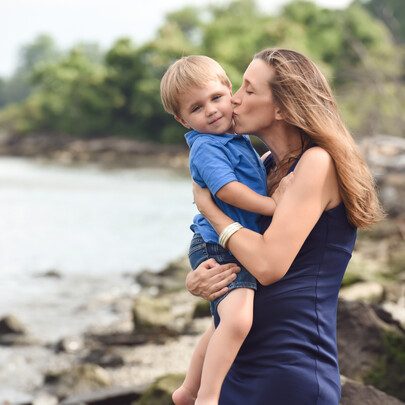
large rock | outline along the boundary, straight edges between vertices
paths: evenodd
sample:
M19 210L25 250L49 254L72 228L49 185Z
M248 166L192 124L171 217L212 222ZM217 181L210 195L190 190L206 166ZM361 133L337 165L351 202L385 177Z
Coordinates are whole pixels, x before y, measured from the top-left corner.
M84 341L83 337L71 335L63 338L58 341L55 346L54 349L56 353L63 352L73 354L81 352L84 348Z
M193 319L205 317L211 317L210 302L203 299L199 299L196 303L194 307L194 312L193 310L192 317Z
M22 322L19 319L12 315L7 315L0 320L0 335L12 334L15 335L22 335L26 334L26 329Z
M366 157L368 163L373 170L385 173L391 171L399 172L400 171L405 171L405 139L397 137L379 135L371 138L363 139L363 140L360 146Z
M190 266L187 255L168 264L163 270L157 273L148 270L144 270L135 277L135 281L142 287L152 287L157 288L159 293L165 293L173 291L177 291L181 289L185 289L185 280L187 275L190 270Z
M380 283L369 281L363 282L358 282L346 287L342 288L339 293L340 297L346 300L352 300L350 301L359 300L369 302L381 302L383 298L384 294L384 288Z
M41 391L36 395L34 401L33 399L32 405L58 405L59 402L57 397L51 395L45 391Z
M111 386L112 381L110 376L105 369L93 364L85 364L83 365L74 367L70 369L54 372L48 372L45 377L45 388L52 394L60 398L64 398L73 395L88 393L98 389L105 388Z
M125 362L123 356L116 352L113 348L108 347L106 348L97 348L93 349L83 358L80 360L84 363L96 364L102 367L106 367L113 368L120 367L124 366Z
M350 378L370 384L383 391L405 401L405 386L403 382L405 377L405 332L397 321L393 320L392 316L377 304L369 305L363 302L339 300L338 308L337 335L339 361L341 373Z
M7 315L0 320L0 346L31 346L43 344L38 338L29 334L25 326L19 319L12 315Z
M84 394L74 395L63 400L59 405L84 405L82 404L91 405L121 405L132 404L139 399L145 390L145 387L113 387L109 388L106 388Z
M368 385L364 385L360 383L347 378L341 375L342 392L340 405L404 405L404 403L397 399L380 391L373 387Z
M144 394L136 404L137 405L172 405L173 403L171 398L174 391L181 385L184 380L185 374L170 374L159 379L146 390Z
M171 301L166 298L145 296L141 296L135 300L133 306L133 319L136 333L165 332L173 329L174 317L171 308Z

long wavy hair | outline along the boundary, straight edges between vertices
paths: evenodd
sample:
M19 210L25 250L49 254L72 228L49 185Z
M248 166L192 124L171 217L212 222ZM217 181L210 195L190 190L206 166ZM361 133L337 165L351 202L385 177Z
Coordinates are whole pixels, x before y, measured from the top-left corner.
M275 102L283 112L284 120L300 130L302 142L302 152L311 145L315 144L324 149L330 154L335 164L341 194L346 210L348 220L354 227L365 228L385 217L376 193L375 182L365 161L361 155L351 135L341 120L338 109L330 88L325 78L319 69L310 59L298 52L291 50L275 48L266 49L255 55L254 59L261 59L273 68L275 73L269 83ZM281 173L286 165L298 156L289 156L280 165Z

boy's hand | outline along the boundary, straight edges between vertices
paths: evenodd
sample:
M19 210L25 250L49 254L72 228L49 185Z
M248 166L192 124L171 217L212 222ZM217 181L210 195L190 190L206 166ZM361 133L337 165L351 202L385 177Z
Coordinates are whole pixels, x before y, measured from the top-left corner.
M274 193L273 192L272 197L277 205L279 204L280 200L284 194L287 189L289 188L293 181L294 177L294 173L292 172L287 175L288 176L283 177Z

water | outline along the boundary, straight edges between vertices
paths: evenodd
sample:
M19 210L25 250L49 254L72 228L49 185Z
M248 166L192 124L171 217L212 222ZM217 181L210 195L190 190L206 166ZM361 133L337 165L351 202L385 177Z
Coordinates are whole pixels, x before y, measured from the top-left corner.
M94 323L112 322L114 315L106 308L110 298L127 292L132 294L137 289L130 277L124 277L126 273L134 274L144 269L159 270L170 261L178 258L186 253L191 235L189 225L196 210L192 202L191 183L189 177L180 175L173 171L161 169L138 169L105 171L95 166L71 168L40 164L30 160L10 158L0 158L0 318L6 314L14 314L26 325L30 333L47 341L53 341L63 336L82 331ZM60 279L38 276L50 270L55 270L62 275ZM87 311L78 310L90 302L99 303Z

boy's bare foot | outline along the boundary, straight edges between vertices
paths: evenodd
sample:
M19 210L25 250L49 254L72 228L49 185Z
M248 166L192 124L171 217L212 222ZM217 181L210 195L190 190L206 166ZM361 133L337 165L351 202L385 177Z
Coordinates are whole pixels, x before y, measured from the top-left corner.
M195 399L196 399L189 390L182 385L173 393L172 398L173 401L175 405L194 405L195 403Z

